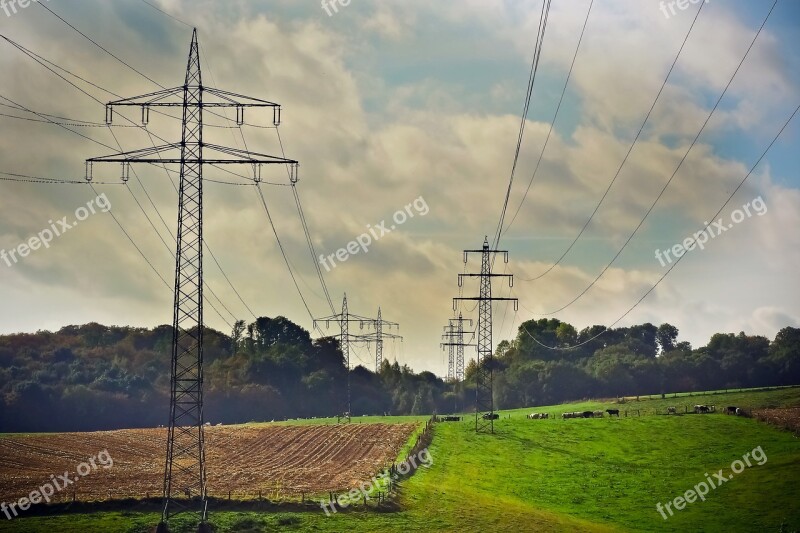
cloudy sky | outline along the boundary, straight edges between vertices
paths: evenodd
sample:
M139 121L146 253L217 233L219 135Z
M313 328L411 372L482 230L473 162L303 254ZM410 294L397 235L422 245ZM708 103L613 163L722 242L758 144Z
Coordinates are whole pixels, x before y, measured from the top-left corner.
M0 45L0 179L17 175L82 180L86 158L180 140L180 121L152 113L147 132L117 115L112 128L104 127L104 102L183 83L192 25L198 27L205 84L283 104L281 135L287 157L301 161L299 193L317 254L330 255L384 221L395 229L335 266L321 267L336 307L347 292L351 312L373 316L381 305L385 319L400 322L404 343L387 343L387 356L443 376L447 357L439 348L441 329L450 317L465 248L478 248L497 226L509 180L541 9L541 0L495 1L352 0L348 5L305 1L52 0L43 5L8 5L0 13L0 34L39 57L38 62L5 39ZM515 274L514 290L497 281L494 295L519 297L519 310L496 304L494 342L513 336L522 320L554 316L581 328L618 321L673 266L654 252L669 250L712 220L800 104L800 3L779 0L748 54L748 49L774 2L714 0L704 4L670 77L625 164L620 168L692 24L700 4L679 6L653 0L594 0L556 0L552 5L501 243L510 253L508 266L498 260L494 271ZM0 181L0 250L10 251L104 193L112 212L100 208L45 247L0 264L0 332L27 332L95 321L111 325L153 326L172 322L172 294L137 251L171 284L177 197L173 174L154 166L137 166L127 186L121 185L118 165L94 168L95 186ZM744 332L772 337L782 327L800 325L797 270L800 265L800 117L795 117L718 217L727 230L686 255L655 290L616 325L669 322L679 327L681 339L700 347L715 332ZM207 293L206 323L227 332L233 319L283 315L312 330L311 321L289 275L257 192L248 180L208 166L205 177L247 186L205 182L205 241L247 306L239 299L210 256L206 256L206 280L218 298ZM264 194L300 288L314 317L331 314L315 271L284 168L264 168ZM270 112L248 110L243 135L221 117L207 116L206 141L280 156L276 130ZM616 180L578 241L554 268L597 206L616 174ZM353 363L373 360L366 347L357 347ZM398 225L392 216L408 205L412 216ZM64 20L116 56L119 61L70 28ZM463 295L476 295L478 284L466 280ZM480 269L479 257L470 257L468 272ZM472 305L465 305L464 316L476 316ZM138 111L121 113L138 122Z

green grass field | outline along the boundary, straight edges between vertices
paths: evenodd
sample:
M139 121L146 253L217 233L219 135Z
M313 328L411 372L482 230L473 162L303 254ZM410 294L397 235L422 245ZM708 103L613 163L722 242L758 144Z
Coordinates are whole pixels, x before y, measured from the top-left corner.
M654 415L616 419L528 420L523 416L531 411L559 412L617 407L610 402L585 402L502 412L495 435L475 435L473 421L437 424L429 450L434 462L431 469L422 469L401 484L398 511L382 512L360 508L326 517L322 510L286 513L212 513L218 532L293 531L341 532L346 531L414 532L431 531L666 531L670 532L719 531L795 531L800 529L800 443L792 434L749 419L720 414L676 416ZM26 518L0 522L0 531L77 533L98 531L145 532L159 520L156 513L103 513ZM778 390L630 401L620 408L664 409L668 406L701 403L750 407L800 405L800 389ZM721 469L726 477L731 474L731 462L760 446L768 460L761 466L754 464L723 484L665 521L656 509L657 502L667 503ZM173 531L191 531L191 524L175 521Z

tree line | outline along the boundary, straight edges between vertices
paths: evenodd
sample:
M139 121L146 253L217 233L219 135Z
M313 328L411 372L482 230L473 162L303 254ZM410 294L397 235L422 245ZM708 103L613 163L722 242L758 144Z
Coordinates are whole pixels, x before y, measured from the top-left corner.
M800 383L800 328L784 328L771 342L766 337L728 334L714 334L707 346L696 349L678 339L678 329L666 323L658 327L651 324L607 330L597 325L578 332L569 324L554 319L525 322L515 338L498 344L493 362L495 403L498 409L550 404L585 398ZM92 325L67 326L56 332L43 331L0 336L0 432L51 431L77 431L158 426L167 423L172 326L141 328ZM308 331L283 317L261 317L251 323L237 322L229 335L209 328L204 331L204 409L206 421L225 424L342 415L348 372L338 340L332 337L312 339ZM447 382L428 371L416 373L407 366L385 361L377 373L358 365L350 373L352 415L468 412L474 404L476 364L474 360L468 365L464 383Z

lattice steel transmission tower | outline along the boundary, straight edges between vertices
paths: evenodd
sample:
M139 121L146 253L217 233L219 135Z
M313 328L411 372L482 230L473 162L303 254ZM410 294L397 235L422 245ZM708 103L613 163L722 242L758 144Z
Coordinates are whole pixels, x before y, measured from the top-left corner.
M508 263L508 251L490 249L487 236L481 250L464 250L464 263L467 264L469 253L481 253L481 270L480 274L467 273L459 274L458 283L462 286L463 277L478 277L480 282L480 297L454 297L454 311L457 307L457 302L468 300L478 302L479 312L477 332L478 355L476 381L476 432L486 432L493 433L493 423L495 416L493 398L493 367L492 334L492 301L513 301L517 311L518 299L514 298L492 297L492 277L506 277L509 281L509 286L513 287L513 276L509 274L495 274L491 272L493 255L500 253L504 254L504 261Z
M399 328L399 324L394 322L383 320L381 309L379 306L377 318L371 326L375 328L375 332L362 337L368 344L374 342L376 346L376 373L379 372L383 361L383 348L384 338L397 339L403 340L402 336L385 331L384 326L390 329L393 327Z
M340 324L340 347L344 357L347 370L346 392L346 396L342 410L343 417L349 422L351 419L351 392L350 369L350 359L351 343L357 341L362 341L367 340L367 336L363 335L351 335L349 329L350 322L358 322L362 330L365 325L372 328L376 322L374 319L350 313L348 308L347 295L345 294L343 300L342 311L334 315L313 320L316 328L319 322L325 322L327 329L330 325L330 322L336 322Z
M448 370L448 378L456 382L460 382L464 380L464 347L471 346L478 346L475 344L464 343L464 334L472 334L476 332L472 331L464 331L464 322L468 322L471 327L472 319L464 319L460 312L458 318L454 319L449 319L449 323L445 328L445 333L442 337L449 342L442 343L443 349L446 345L449 349Z
M184 85L108 103L106 107L106 122L111 125L115 107L141 107L142 124L147 125L151 108L169 107L182 108L182 134L180 142L86 160L86 179L91 182L93 163L121 162L123 181L127 181L131 164L180 165L180 176L173 316L173 337L171 359L170 408L163 494L164 500L160 530L166 530L166 524L172 516L184 511L199 512L202 525L207 519L207 499L203 406L203 339L204 335L203 296L203 165L247 164L252 166L256 182L260 181L260 169L262 164L285 164L290 166L292 184L297 181L298 161L206 143L203 136L204 108L235 108L238 126L244 123L244 109L248 107L273 107L273 122L277 128L280 121L280 108L278 104L225 91L203 85L196 28L192 34Z
M448 347L448 364L447 381L453 381L455 373L455 346L458 341L457 333L452 323L444 327L445 332L441 337L448 342L442 344L442 349L446 346Z

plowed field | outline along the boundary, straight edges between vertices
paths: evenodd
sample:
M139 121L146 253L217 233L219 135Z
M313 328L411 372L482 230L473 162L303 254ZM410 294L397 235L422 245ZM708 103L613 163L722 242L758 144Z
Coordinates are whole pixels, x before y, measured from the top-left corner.
M346 489L368 480L385 466L391 463L415 428L415 424L351 424L331 426L206 427L206 453L209 496L227 497L230 490L234 498L264 497L274 499ZM0 437L0 501L11 502L25 496L54 477L68 472L73 483L55 494L54 501L72 500L74 490L77 500L88 501L128 498L159 497L162 492L166 435L166 429L142 429L102 432ZM110 469L100 466L83 476L78 475L77 466L105 449L114 461ZM66 484L56 477L57 484Z

